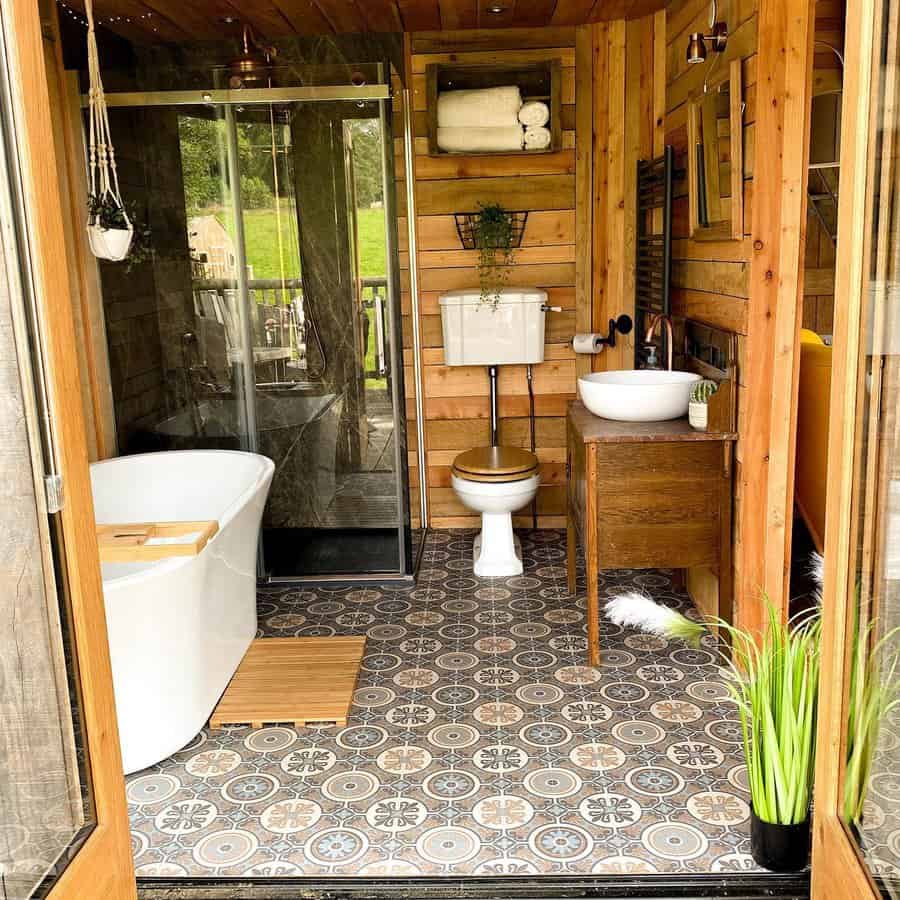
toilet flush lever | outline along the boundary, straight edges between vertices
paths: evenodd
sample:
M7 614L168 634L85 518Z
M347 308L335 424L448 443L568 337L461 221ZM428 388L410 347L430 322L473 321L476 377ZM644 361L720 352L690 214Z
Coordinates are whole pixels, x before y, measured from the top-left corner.
M546 304L542 304L541 310L544 312L562 312L562 306L551 306Z

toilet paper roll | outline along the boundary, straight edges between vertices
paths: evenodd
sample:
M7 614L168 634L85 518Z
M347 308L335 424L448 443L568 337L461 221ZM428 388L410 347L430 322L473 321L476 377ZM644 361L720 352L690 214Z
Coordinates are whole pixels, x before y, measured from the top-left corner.
M604 347L602 335L594 333L582 333L574 335L572 343L573 349L576 353L583 354L595 354L601 352Z

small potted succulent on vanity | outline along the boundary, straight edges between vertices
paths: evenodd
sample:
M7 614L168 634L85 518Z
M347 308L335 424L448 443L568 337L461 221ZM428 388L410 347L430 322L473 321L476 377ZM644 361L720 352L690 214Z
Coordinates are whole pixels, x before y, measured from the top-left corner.
M697 431L706 431L708 426L708 403L710 398L718 389L718 384L714 381L705 378L692 386L690 397L688 411L689 425Z
M775 872L799 871L807 865L810 846L810 814L814 767L820 645L820 616L819 609L783 624L771 604L766 632L760 637L734 627L720 619L709 619L708 624L731 636L731 657L720 652L731 698L738 710L751 799L751 852L756 863ZM608 616L616 625L636 627L651 634L696 644L707 634L707 623L694 621L642 594L629 592L613 598L605 605Z

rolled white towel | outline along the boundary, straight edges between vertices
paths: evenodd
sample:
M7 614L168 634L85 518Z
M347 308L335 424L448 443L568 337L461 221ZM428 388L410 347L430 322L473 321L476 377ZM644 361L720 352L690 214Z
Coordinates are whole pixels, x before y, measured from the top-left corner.
M529 127L525 129L524 140L524 146L526 150L541 150L549 148L551 143L551 133L549 129L545 127Z
M437 128L437 144L440 149L449 152L491 152L518 151L522 149L524 133L521 124L515 126L475 128Z
M518 124L518 114L522 104L520 89L516 86L502 86L482 89L445 91L438 95L437 110L437 123L439 128L490 127L512 126Z
M518 114L518 119L523 125L535 127L544 126L547 124L550 118L550 109L546 103L539 101L526 101L522 106Z

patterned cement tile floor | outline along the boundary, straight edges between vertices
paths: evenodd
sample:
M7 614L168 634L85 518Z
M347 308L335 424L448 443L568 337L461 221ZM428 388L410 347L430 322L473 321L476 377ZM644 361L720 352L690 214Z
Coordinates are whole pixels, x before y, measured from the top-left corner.
M351 721L345 729L242 728L202 733L179 754L127 780L136 864L139 875L385 875L583 873L690 873L750 871L746 773L741 761L739 726L710 647L697 650L603 624L604 663L598 670L585 667L584 579L574 600L566 591L564 534L557 531L522 532L525 575L507 579L476 580L471 573L472 532L430 533L417 587L401 589L262 590L258 599L262 635L368 634L368 642ZM688 597L674 590L667 573L623 571L603 580L604 593L638 587L673 607L690 608Z

